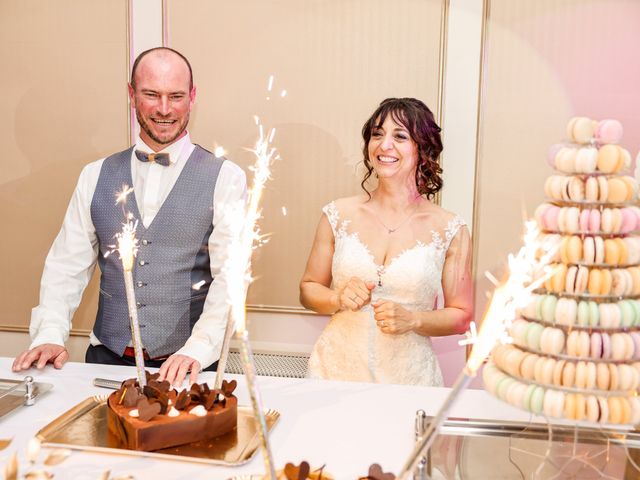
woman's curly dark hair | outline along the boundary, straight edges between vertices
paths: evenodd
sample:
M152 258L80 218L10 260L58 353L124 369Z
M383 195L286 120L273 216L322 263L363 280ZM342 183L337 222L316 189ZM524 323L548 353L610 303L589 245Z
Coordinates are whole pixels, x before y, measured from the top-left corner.
M373 130L382 126L387 116L391 115L394 121L407 129L412 140L416 143L419 157L415 174L416 185L419 193L431 200L442 187L443 182L441 177L442 169L438 162L438 158L443 149L440 133L441 129L435 121L433 113L423 102L414 98L388 98L383 101L364 125L362 131L364 142L363 153L366 172L360 185L370 197L370 193L365 186L373 171L368 152L368 148Z

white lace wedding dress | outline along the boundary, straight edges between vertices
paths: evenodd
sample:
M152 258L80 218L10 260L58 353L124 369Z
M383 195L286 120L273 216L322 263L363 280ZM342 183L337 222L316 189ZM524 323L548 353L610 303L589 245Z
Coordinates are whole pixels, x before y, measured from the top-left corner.
M312 378L398 384L412 384L438 386L443 386L442 373L433 351L430 338L413 333L395 335L382 333L376 325L370 303L357 312L343 311L334 314L315 345L309 361L308 376ZM443 264L450 243L464 222L459 216L450 221L443 236L438 232L433 231L431 243L420 242L395 257L385 266L377 265L366 245L361 241L357 232L348 232L349 220L342 220L334 202L322 208L331 225L335 239L335 249L332 266L333 288L339 289L353 276L376 283L376 287L372 292L372 302L379 298L393 301L412 311L428 311L434 308L441 286Z

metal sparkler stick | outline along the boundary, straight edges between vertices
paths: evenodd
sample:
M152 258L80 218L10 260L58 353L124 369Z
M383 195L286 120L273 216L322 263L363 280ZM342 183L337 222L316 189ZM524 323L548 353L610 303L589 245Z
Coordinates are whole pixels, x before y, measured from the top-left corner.
M241 360L249 391L258 431L259 439L263 452L263 458L266 472L272 480L276 480L275 468L268 438L268 431L263 409L260 393L257 387L255 367L255 364L249 340L248 331L245 330L241 332L237 332L236 337L240 342L240 346Z
M138 241L135 235L137 225L137 221L133 221L131 214L125 214L126 221L123 225L122 231L116 235L118 245L116 249L119 253L122 262L131 332L133 347L134 347L136 368L137 372L138 382L141 387L146 385L145 367L143 354L143 350L137 313L137 309L132 271L135 257L138 249ZM118 193L116 204L126 202L126 196L134 190L124 184L123 191Z
M230 344L234 331L235 323L231 313L231 308L228 314L222 346L215 379L214 388L219 390L222 386L222 382L228 360Z

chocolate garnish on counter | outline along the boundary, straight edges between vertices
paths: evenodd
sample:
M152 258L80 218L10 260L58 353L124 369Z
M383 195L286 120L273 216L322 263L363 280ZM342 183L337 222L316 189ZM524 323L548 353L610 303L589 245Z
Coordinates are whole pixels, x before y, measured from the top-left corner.
M310 467L308 462L302 461L298 467L292 463L287 463L284 468L284 473L287 479L288 480L306 480L310 472Z
M368 475L365 477L361 477L357 480L395 480L396 476L392 473L388 472L388 473L383 472L382 468L379 464L375 463L369 467Z
M160 413L161 407L160 402L149 402L148 398L143 397L138 401L137 407L139 415L138 418L142 421L148 421Z

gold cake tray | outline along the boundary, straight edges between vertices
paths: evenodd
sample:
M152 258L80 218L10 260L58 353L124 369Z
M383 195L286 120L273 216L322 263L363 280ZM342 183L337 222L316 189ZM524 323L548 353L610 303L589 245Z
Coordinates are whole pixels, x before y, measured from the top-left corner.
M24 405L26 390L23 380L0 379L0 417L1 417ZM52 388L52 384L39 382L33 382L32 398L37 401L37 398L48 391Z
M116 446L116 441L110 435L107 428L107 395L96 395L81 402L41 429L36 435L45 446L53 446L88 451L194 462L230 466L240 465L249 461L259 448L259 440L252 409L246 406L238 406L237 428L225 435L208 440L150 452L131 450ZM267 408L264 412L268 430L271 430L281 415L278 411Z

